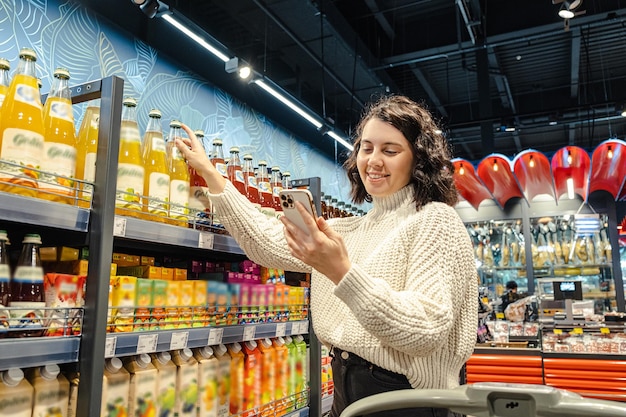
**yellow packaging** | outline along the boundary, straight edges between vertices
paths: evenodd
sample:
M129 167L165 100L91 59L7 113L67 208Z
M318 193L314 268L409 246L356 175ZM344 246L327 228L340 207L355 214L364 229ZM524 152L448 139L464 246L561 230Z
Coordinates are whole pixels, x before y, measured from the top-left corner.
M134 308L136 297L136 288L137 278L129 276L117 276L113 278L112 297L112 327L114 332L129 332L133 330L133 321Z
M217 400L218 374L219 360L215 357L213 349L209 346L205 346L194 351L194 356L198 363L198 400L197 407L198 417L217 417Z
M24 374L22 370L18 368L11 368L1 372L0 385L0 415L4 416L19 417L32 417L32 406L34 390L31 384L24 378Z
M143 265L142 268L142 278L157 279L162 279L162 268L157 266Z
M116 276L117 274L117 266L119 266L115 263L111 263L110 276Z
M88 261L84 259L82 259L77 261L73 261L74 267L72 272L76 275L87 276L88 274Z
M124 367L130 372L130 385L128 393L129 403L128 412L128 416L136 416L141 417L146 416L156 416L158 372L156 368L152 365L150 356L146 354L141 354L134 357L130 357L125 359Z
M150 308L153 304L153 281L148 279L141 278L136 280L136 288L135 311L134 324L133 331L146 331L150 329L150 323L151 315Z
M283 337L277 337L272 341L276 354L275 358L276 362L275 383L275 399L278 400L288 397L289 387L289 353ZM276 405L275 409L278 415L282 415L286 414L288 399Z
M174 268L169 268L163 267L161 268L162 274L162 279L169 280L174 280Z
M153 305L151 319L150 318L151 324L150 326L151 330L158 330L164 328L166 316L166 305L168 297L168 282L160 279L156 279L152 281L153 285L152 289L153 295Z
M155 264L155 258L153 257L145 256L141 256L140 259L140 265L145 265L154 266Z
M128 415L130 380L130 373L124 368L121 360L116 357L105 360L105 367L103 375L103 384L102 407L101 416L121 416Z
M174 280L179 280L177 281L183 280L187 280L187 269L178 268L174 268Z
M40 255L41 261L74 261L79 259L79 249L68 247L61 246L59 247L40 247Z
M192 327L193 311L193 306L194 294L195 290L194 281L174 281L179 284L180 292L179 313L179 317L181 321L179 327Z
M181 290L180 283L183 282L166 280L167 286L167 292L166 290L167 297L165 305L166 313L165 321L163 329L173 329L178 328L180 319L178 309L181 304Z
M257 415L253 410L261 407L261 380L262 362L261 353L258 347L258 342L251 340L243 343L244 360L243 401L243 410L252 410L244 412L243 417L252 417Z
M193 294L193 322L192 327L206 327L209 321L208 316L207 302L208 292L208 282L201 280L188 281L193 283L194 287Z
M270 338L266 338L258 341L258 348L261 353L261 417L268 417L274 415L273 404L276 398L276 351Z
M230 366L231 358L225 345L220 344L213 347L214 354L218 361L218 372L217 377L218 381L217 400L217 413L218 417L227 417L231 414L229 413L230 405L230 391L231 387Z
M61 374L59 366L55 364L51 364L43 366L27 369L26 377L34 389L34 396L32 412L32 416L37 417L42 417L52 415L67 416L69 397L69 382L66 377Z
M175 408L177 417L197 417L198 389L198 363L193 356L193 352L187 348L171 352L172 357L172 361L177 365L177 399Z
M175 417L175 411L177 392L176 382L177 374L177 366L172 362L170 353L166 351L152 354L152 363L156 368L158 372L157 391L157 416L164 417Z

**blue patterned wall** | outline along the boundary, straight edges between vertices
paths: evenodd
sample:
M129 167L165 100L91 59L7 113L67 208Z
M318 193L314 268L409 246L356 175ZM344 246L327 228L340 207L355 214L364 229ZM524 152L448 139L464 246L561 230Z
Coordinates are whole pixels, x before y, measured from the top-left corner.
M179 119L194 129L204 129L207 138L205 146L209 149L213 137L223 138L226 155L231 146L240 146L241 154L252 153L255 161L266 159L270 165L278 165L282 171L290 171L293 178L321 177L322 191L348 202L349 186L344 170L336 163L268 120L263 115L248 107L193 73L185 71L159 54L155 49L110 25L88 9L74 1L50 0L0 0L0 56L10 60L12 71L17 67L19 48L31 47L38 53L37 72L42 81L42 92L49 92L53 70L58 67L69 68L71 76L70 84L74 85L113 75L125 79L125 95L137 98L140 129L144 130L148 120L148 113L151 108L158 108L163 113L163 128L166 135L170 119ZM84 106L74 106L76 125L79 126Z

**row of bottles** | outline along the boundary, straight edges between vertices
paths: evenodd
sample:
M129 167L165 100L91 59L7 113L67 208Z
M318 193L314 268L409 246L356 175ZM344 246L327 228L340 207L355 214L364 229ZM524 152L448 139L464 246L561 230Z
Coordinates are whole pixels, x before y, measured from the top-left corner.
M326 219L336 218L340 217L344 217L361 216L365 214L363 210L342 201L338 201L338 199L333 197L330 195L326 195L322 192L321 200L322 216Z

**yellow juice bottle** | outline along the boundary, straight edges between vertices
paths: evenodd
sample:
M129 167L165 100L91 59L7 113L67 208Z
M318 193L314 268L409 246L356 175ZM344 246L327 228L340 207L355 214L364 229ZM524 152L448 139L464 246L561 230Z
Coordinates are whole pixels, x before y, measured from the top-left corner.
M198 363L198 388L197 417L217 417L217 393L219 360L215 357L213 349L209 346L205 346L194 351L194 356Z
M157 109L152 109L149 113L149 120L143 140L143 161L145 170L144 185L144 191L145 195L143 205L143 211L147 220L159 221L163 221L168 213L168 206L170 187L170 177L166 159L166 148L161 127L161 112Z
M217 390L217 413L218 417L228 417L230 414L230 393L231 387L230 366L231 358L226 345L220 344L213 347L215 357L218 359L218 373L217 377L218 381Z
M53 415L63 417L67 417L69 397L69 381L60 372L59 366L55 364L48 365L27 369L26 376L34 389L34 396L32 412L32 417L46 417Z
M276 354L276 363L275 398L275 407L278 415L283 415L286 411L289 398L288 399L289 389L288 385L289 375L289 363L288 359L289 353L283 337L278 337L272 340Z
M103 389L101 411L101 416L128 416L130 381L130 373L124 368L122 360L116 357L113 357L106 360L103 376Z
M177 417L196 417L198 398L198 363L194 357L190 348L185 348L171 352L172 360L177 367L177 393L175 409Z
M231 358L230 367L230 402L229 407L230 413L235 415L244 412L244 355L241 344L237 342L226 345Z
M38 198L70 204L74 204L75 186L74 180L76 168L77 145L71 99L71 95L68 84L70 77L69 71L64 68L57 68L54 72L54 78L51 89L43 109L44 119L44 150L41 167L43 172L40 178Z
M37 181L39 177L39 172L32 169L40 169L44 145L44 134L43 111L40 94L37 82L35 65L37 57L35 51L29 48L21 48L19 56L19 62L16 74L12 78L7 94L2 105L2 117L0 121L0 160L0 190L33 197L36 195Z
M147 354L141 354L133 357L126 358L124 366L130 374L129 401L128 416L143 417L152 417L156 415L157 390L158 370L152 365L150 356Z
M78 204L80 207L87 208L91 207L91 201L93 193L93 184L95 180L97 150L99 127L100 108L97 100L92 100L88 102L78 131L77 144L76 173L76 178L85 182L81 183Z
M261 417L272 416L276 392L276 351L270 338L266 338L258 341L258 348L261 353Z
M167 150L169 174L171 179L169 197L170 204L169 211L169 218L171 223L180 226L186 227L188 222L189 189L190 188L188 167L182 155L178 149L174 144L175 139L182 137L181 128L181 123L176 120L172 120L170 124L170 129L166 146Z
M170 352L159 352L152 354L152 363L156 368L158 372L157 391L157 416L162 417L174 417L177 393L176 379L177 377L177 367L172 361Z
M0 115L1 111L2 104L6 95L7 94L10 82L10 77L9 73L10 69L10 64L8 60L4 58L0 58Z
M34 390L31 384L24 378L24 374L22 370L18 368L10 368L0 373L0 415L4 416L19 417L32 417L32 406Z
M123 100L123 106L120 137L120 147L118 165L116 193L116 214L124 215L134 217L139 217L142 210L142 200L144 192L144 172L143 159L141 151L141 139L137 122L136 113L137 102L134 98L128 97Z

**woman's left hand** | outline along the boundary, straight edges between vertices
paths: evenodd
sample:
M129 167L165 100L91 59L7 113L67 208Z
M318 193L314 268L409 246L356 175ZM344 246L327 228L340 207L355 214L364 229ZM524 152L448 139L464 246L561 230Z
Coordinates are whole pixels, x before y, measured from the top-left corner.
M295 206L302 217L309 231L308 235L283 215L280 219L285 227L285 237L292 255L323 274L337 285L352 266L342 237L335 232L322 217L315 218L309 214L301 203L297 202Z

